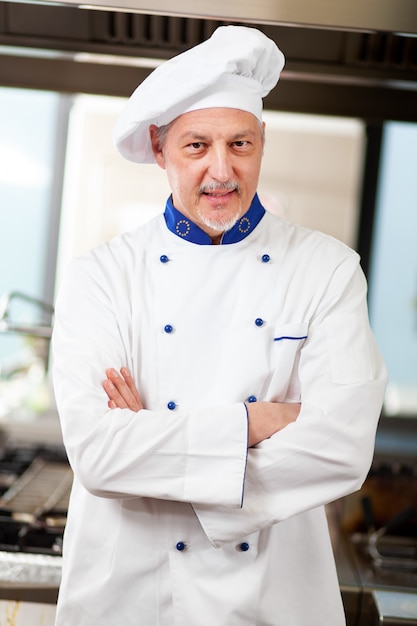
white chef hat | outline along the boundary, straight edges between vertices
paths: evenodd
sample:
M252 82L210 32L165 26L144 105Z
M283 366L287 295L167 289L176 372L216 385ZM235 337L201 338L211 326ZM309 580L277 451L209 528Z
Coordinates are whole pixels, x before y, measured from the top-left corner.
M159 127L167 124L180 115L193 110L216 107L235 108L250 112L260 119L262 115L262 100L277 83L285 61L284 56L274 42L257 29L239 26L223 26L218 28L209 39L161 64L139 85L129 99L114 128L114 141L121 154L129 160L142 163L153 163L154 159L149 136L149 127L152 123Z

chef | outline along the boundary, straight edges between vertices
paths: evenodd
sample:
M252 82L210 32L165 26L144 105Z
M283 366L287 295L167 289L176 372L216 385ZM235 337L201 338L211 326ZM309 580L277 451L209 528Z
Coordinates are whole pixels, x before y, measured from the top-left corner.
M262 99L277 83L285 59L274 43L254 28L227 26L218 28L209 40L159 66L133 93L115 128L115 143L123 156L135 162L156 163L166 171L172 192L163 213L146 224L103 245L71 263L60 288L53 341L55 390L65 444L74 478L64 542L63 572L55 626L343 626L345 619L323 505L359 489L371 464L376 427L385 390L385 370L368 324L365 281L356 253L331 237L296 226L266 212L256 192L266 129L262 120Z

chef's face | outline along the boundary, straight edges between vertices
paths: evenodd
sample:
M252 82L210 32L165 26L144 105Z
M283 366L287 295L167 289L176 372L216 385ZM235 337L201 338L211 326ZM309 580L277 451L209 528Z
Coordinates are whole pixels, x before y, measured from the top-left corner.
M169 126L162 146L158 140L157 127L150 126L150 134L155 157L158 164L166 170L172 193L173 205L207 233L213 240L226 230L230 229L239 218L247 211L256 192L261 164L264 143L263 134L264 127L251 113L236 109L224 108L212 108L188 112L178 117Z

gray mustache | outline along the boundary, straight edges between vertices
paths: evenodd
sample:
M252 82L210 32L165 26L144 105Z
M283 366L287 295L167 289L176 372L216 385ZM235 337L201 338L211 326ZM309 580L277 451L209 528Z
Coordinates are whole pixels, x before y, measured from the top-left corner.
M199 190L199 194L208 193L212 193L218 191L233 191L235 190L240 191L240 187L238 183L234 181L227 181L223 183L218 183L214 182L206 184L200 186Z

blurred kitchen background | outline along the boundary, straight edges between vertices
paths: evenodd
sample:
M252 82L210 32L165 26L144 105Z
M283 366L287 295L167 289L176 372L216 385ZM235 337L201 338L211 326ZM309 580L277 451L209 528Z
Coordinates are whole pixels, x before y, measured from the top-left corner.
M267 209L297 223L329 233L359 251L368 280L371 324L388 367L390 378L371 471L362 491L328 509L349 626L373 626L377 624L417 624L417 8L411 0L385 1L377 9L370 3L351 2L351 11L327 10L325 2L264 3L260 8L243 1L238 9L213 0L209 14L198 3L178 2L175 11L163 2L94 2L84 9L71 0L63 4L0 1L0 564L0 616L19 626L52 623L60 570L62 539L71 474L63 451L51 384L49 347L55 294L68 261L103 241L144 222L163 210L169 191L164 172L155 165L135 165L120 158L112 143L112 129L119 110L138 83L161 61L205 39L221 23L254 23L278 42L288 59L280 84L266 102L267 139L259 192Z

